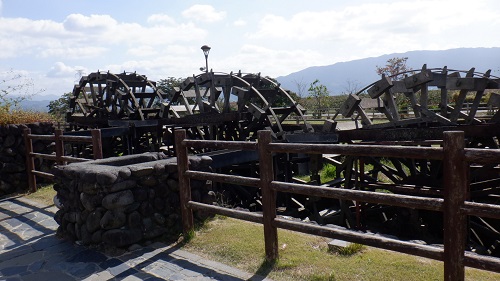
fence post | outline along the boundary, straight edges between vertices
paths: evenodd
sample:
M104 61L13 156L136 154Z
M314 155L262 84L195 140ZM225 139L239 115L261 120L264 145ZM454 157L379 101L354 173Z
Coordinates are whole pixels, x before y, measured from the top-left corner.
M35 170L35 166L34 159L31 155L33 152L32 140L29 136L30 133L31 135L31 129L27 128L23 130L23 131L25 147L26 147L26 168L28 179L29 191L34 192L37 190L36 185L36 177L33 173L32 171Z
M444 280L451 281L459 281L464 280L464 254L467 236L466 215L461 211L461 207L466 199L469 185L468 170L468 164L464 158L464 132L460 131L454 131L452 132L444 132L443 137L443 171L444 207L443 211L444 221Z
M55 135L55 145L56 159L56 163L59 165L64 165L64 162L61 157L64 156L64 146L63 141L59 138L61 137L63 133L61 129L56 129L55 132L54 137Z
M274 220L276 216L276 191L272 190L270 186L271 182L274 180L273 163L272 155L267 146L271 143L271 131L258 131L258 138L259 167L260 173L260 186L262 195L264 236L265 242L266 259L270 261L276 260L278 257L278 244L277 229L274 225Z
M101 130L99 129L92 129L91 132L92 139L92 143L93 153L94 159L103 159L102 144L101 134Z
M182 219L183 231L184 235L188 235L194 229L193 216L193 212L188 206L188 202L191 201L191 194L190 179L185 175L185 171L189 169L188 160L188 155L187 148L182 142L186 137L186 131L182 129L183 130L175 130L174 134L175 138L176 149L177 155L178 175L179 181L179 189L180 203Z

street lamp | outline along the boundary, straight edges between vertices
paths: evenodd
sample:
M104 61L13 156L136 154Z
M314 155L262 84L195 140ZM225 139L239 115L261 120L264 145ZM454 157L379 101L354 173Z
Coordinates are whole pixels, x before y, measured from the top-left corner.
M207 74L208 72L208 57L211 47L210 47L207 45L203 45L201 48L201 50L203 51L205 58L206 62L206 66L205 70Z

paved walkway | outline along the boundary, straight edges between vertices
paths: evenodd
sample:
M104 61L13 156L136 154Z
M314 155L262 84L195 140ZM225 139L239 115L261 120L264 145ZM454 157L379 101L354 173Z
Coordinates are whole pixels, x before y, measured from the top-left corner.
M114 257L107 256L103 253L56 238L55 233L58 225L53 219L53 215L57 209L53 207L47 207L21 197L0 199L0 280L56 280L60 281L69 280L268 280L219 263L207 260L173 246L160 243L155 243L145 248Z

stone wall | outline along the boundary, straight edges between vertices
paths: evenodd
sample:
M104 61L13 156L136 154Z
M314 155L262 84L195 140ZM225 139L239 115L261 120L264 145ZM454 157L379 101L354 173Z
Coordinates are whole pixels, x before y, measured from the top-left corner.
M26 128L30 128L33 134L41 134L46 135L54 133L54 128L52 123L34 123L32 124L10 125L0 126L0 197L15 192L24 192L28 190L28 180L26 170L26 150L22 131ZM33 140L33 146L34 152L49 154L54 151L54 144L50 141ZM48 171L53 163L39 159L35 159L35 166L37 170Z
M110 158L56 167L53 172L56 176L54 188L57 192L56 204L61 208L55 215L55 219L59 224L58 235L88 245L99 245L105 248L123 248L135 247L157 238L165 235L178 237L182 229L180 213L178 179L176 158L168 158L162 153L145 153L142 154ZM193 199L200 202L212 203L211 192L206 182L196 181L191 181ZM210 170L211 157L189 157L190 169L206 171Z

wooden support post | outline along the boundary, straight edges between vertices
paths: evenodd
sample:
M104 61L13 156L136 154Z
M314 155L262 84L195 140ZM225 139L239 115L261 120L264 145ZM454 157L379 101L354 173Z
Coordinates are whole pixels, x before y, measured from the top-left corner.
M444 191L444 208L443 212L444 218L444 280L452 281L457 281L464 280L464 254L466 243L467 233L466 216L461 209L467 197L469 183L468 172L468 164L464 158L464 132L444 132L443 137L443 146L444 156L443 161L444 173L443 177Z
M101 134L101 130L99 129L92 129L91 132L92 139L92 143L93 153L94 159L103 159L102 142Z
M36 185L36 177L33 172L34 169L35 171L35 167L34 158L30 154L34 152L33 151L32 141L28 134L31 134L31 129L27 128L23 131L24 135L24 139L26 150L26 168L28 179L29 189L31 192L35 192L37 190Z
M183 128L182 130L176 130L174 134L175 135L175 139L177 158L178 171L179 183L179 189L180 203L182 219L183 231L184 235L189 235L194 229L193 211L188 207L188 202L191 201L191 194L190 179L184 173L189 169L188 158L188 154L187 147L182 143L185 138L186 140L186 132Z
M61 129L56 129L55 132L55 143L56 161L57 165L63 165L65 164L61 157L65 156L64 155L64 146L63 142L60 137L64 134L63 133Z
M269 261L275 261L278 257L278 245L277 228L274 224L274 220L276 217L276 191L272 190L270 186L271 183L274 179L272 152L268 150L268 146L271 142L271 131L258 131L258 137L259 168L260 170L260 185L262 196L264 234L266 258Z

